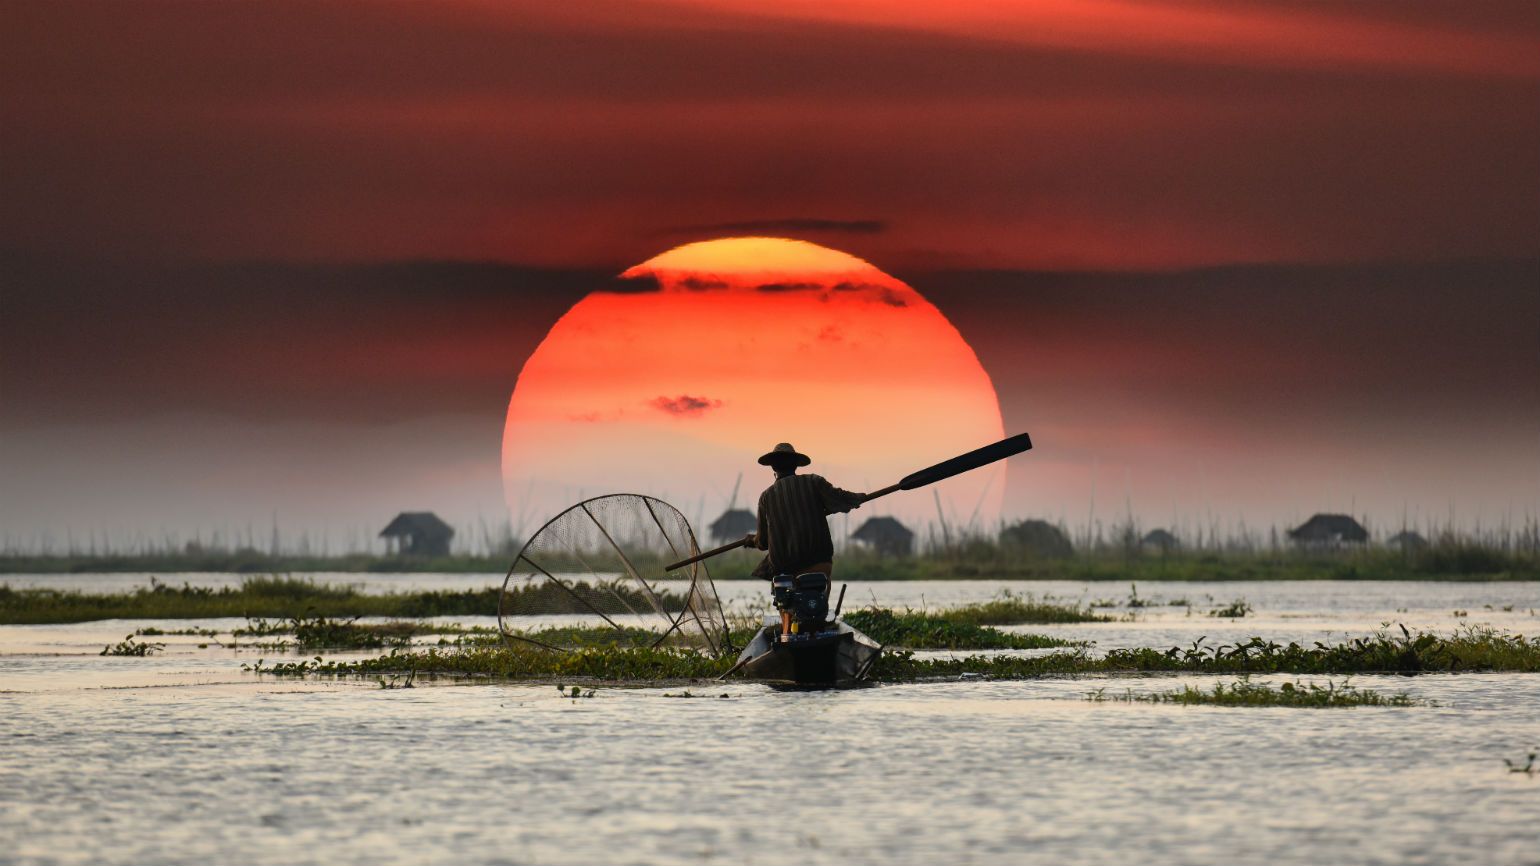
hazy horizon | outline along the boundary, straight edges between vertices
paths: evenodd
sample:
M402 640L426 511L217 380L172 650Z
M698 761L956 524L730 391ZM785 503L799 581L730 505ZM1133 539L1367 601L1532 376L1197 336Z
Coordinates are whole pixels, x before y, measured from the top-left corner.
M1540 401L1524 384L1540 380L1540 346L1527 338L1540 306L1528 283L1540 279L1540 261L1407 266L1258 266L1147 274L976 271L905 274L959 328L995 384L1008 433L1030 432L1037 449L1009 462L1003 514L1086 525L1093 507L1105 519L1132 513L1141 525L1285 526L1323 510L1366 516L1375 524L1491 526L1540 514ZM543 521L551 507L510 514L503 502L498 461L507 400L525 357L586 287L604 290L603 271L555 271L478 263L409 263L360 266L172 265L106 270L34 267L6 301L0 464L0 537L22 546L94 533L157 539L257 527L265 540L275 515L285 538L371 536L399 510L433 510L461 529ZM693 520L726 507L736 475L699 479L658 478L644 491L669 498ZM870 510L918 523L934 520L935 503L925 491L874 503ZM739 505L749 504L768 480L753 459L781 437L767 430L763 442L744 447ZM833 477L848 488L877 487L897 479ZM947 520L965 524L975 503L951 501ZM951 455L915 453L913 469ZM167 312L197 304L196 323ZM610 491L572 488L571 500Z

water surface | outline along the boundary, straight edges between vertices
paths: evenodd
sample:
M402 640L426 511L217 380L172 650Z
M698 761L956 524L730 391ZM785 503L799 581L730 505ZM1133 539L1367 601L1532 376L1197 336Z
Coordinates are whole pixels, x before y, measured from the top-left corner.
M552 685L432 685L389 691L365 682L280 681L244 673L239 666L267 653L198 646L202 637L168 637L166 653L148 658L100 657L96 652L147 622L0 627L0 862L81 864L710 863L1217 864L1536 863L1540 777L1508 773L1501 762L1540 744L1540 675L1353 677L1356 685L1436 700L1436 707L1317 710L1179 707L1086 702L1090 689L1153 691L1214 682L1212 677L1119 677L898 685L825 693L784 693L741 682L663 688L602 688L590 699L564 699ZM1342 639L1391 621L1443 629L1484 622L1519 633L1537 632L1540 584L1314 583L1140 584L1140 597L1191 604L1103 608L1121 622L1029 628L1094 641L1098 647L1232 639ZM1073 599L1127 601L1128 587L1114 584L854 583L846 601L917 607L985 600L1006 588ZM1206 611L1244 596L1256 611L1240 621L1211 618ZM730 604L750 606L763 584L723 583ZM160 627L235 627L241 620L153 622Z

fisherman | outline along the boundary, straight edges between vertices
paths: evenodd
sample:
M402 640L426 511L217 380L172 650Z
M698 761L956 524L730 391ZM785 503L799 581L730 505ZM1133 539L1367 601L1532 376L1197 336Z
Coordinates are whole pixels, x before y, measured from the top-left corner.
M830 514L847 512L862 505L867 495L839 489L822 477L814 474L798 475L796 469L809 465L812 461L788 443L781 443L758 459L759 464L769 466L775 473L775 482L760 495L757 532L745 536L745 546L767 551L767 555L753 571L753 576L772 581L777 575L819 572L829 575L832 570L833 547L827 519Z

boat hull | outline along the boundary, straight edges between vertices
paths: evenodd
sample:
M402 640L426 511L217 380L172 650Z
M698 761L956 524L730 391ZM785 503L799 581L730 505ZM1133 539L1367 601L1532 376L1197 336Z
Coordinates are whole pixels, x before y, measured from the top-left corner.
M865 678L883 647L842 621L836 621L831 628L815 634L793 635L790 641L781 642L778 627L766 626L757 633L739 657L738 672L742 677L777 684L822 687L853 684Z

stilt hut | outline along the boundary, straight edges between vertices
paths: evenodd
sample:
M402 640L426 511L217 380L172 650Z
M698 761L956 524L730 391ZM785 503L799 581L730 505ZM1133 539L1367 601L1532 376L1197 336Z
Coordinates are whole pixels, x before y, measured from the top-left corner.
M851 535L852 539L867 545L880 556L907 556L912 553L914 533L893 517L882 516L868 519Z
M387 540L387 544L395 554L406 556L448 556L450 543L455 533L454 529L432 512L404 512L397 515L378 536Z

